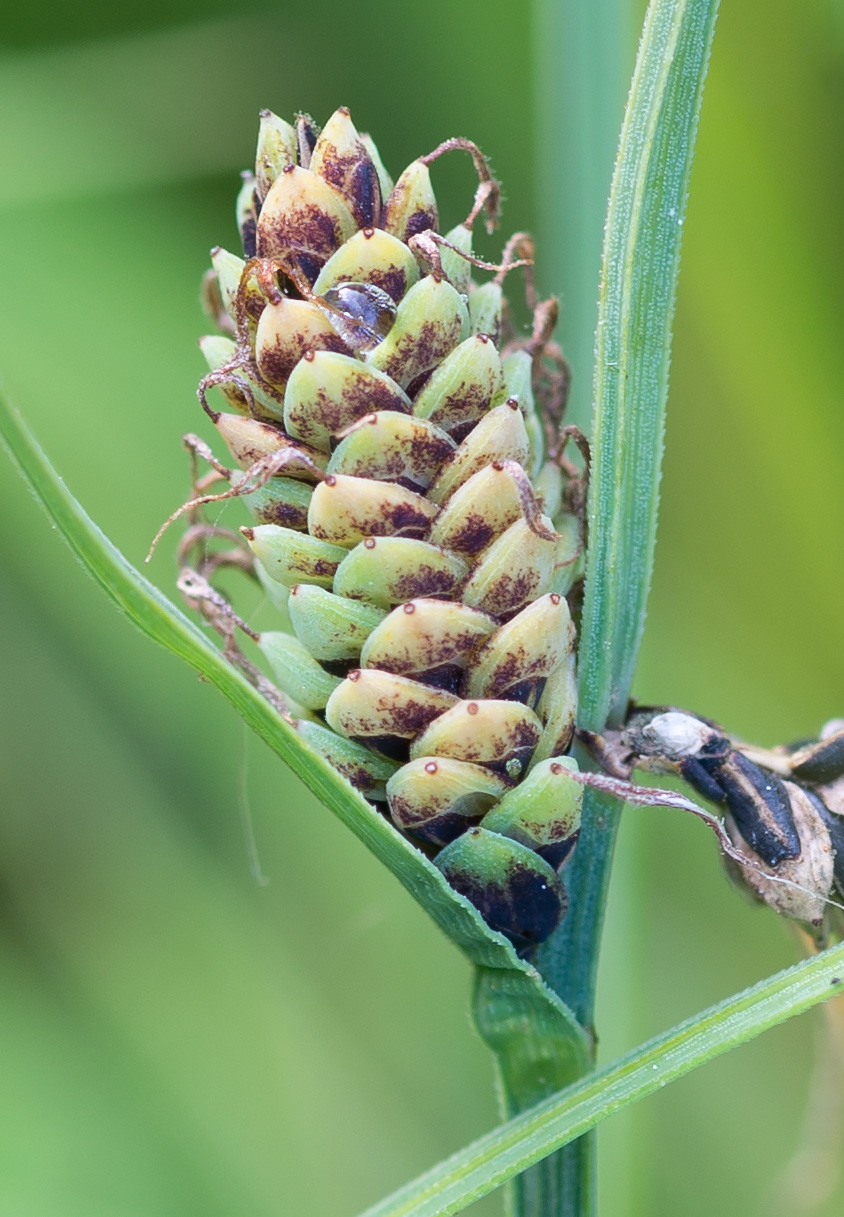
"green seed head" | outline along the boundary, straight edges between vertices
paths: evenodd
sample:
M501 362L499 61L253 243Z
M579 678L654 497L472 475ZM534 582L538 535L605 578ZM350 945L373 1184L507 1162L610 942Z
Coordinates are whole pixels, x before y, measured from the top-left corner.
M291 125L268 111L262 113L255 176L246 175L237 208L245 258L215 249L204 299L225 334L201 340L209 370L201 389L220 388L230 409L210 414L238 469L214 468L243 500L255 523L241 530L257 575L281 618L281 628L256 636L271 675L302 716L296 726L310 746L371 800L385 804L397 829L424 845L451 884L475 904L489 923L524 948L548 935L565 910L565 892L555 869L576 841L581 793L566 755L575 715L574 630L564 594L576 576L581 533L574 500L536 405L547 400L545 326L535 324L533 337L514 332L504 300L505 265L479 283L472 247L474 221L485 200L488 221L496 210L498 191L477 148L458 139L411 163L392 184L373 143L341 107L320 131L303 115ZM483 185L466 219L441 236L429 165L451 148L471 149ZM514 238L507 250L527 248L524 238Z

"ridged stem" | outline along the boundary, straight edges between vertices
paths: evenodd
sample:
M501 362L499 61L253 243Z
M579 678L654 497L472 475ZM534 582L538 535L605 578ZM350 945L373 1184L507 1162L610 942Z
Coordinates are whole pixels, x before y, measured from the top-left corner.
M580 726L596 732L624 717L641 640L653 564L673 316L683 221L701 99L717 12L717 0L650 0L621 132L604 237L595 345L593 458L589 510L590 544L580 646ZM564 301L565 330L575 367L586 362L586 328L594 292L594 258L603 151L610 136L607 127L619 78L619 2L556 4L551 0L537 0L542 88L547 89L540 160L546 175L546 206L552 209L560 239L553 242L554 275L571 274L572 284ZM566 876L571 905L566 920L537 954L537 967L587 1031L592 1029L600 941L620 806L592 791L586 793L582 834ZM594 1137L589 1134L521 1177L510 1199L517 1217L587 1217L595 1212ZM574 417L584 422L584 403L574 398ZM572 129L567 108L580 117L583 126ZM544 1097L538 1086L531 1102ZM586 102L590 87L599 95Z
M533 8L536 94L536 152L539 202L538 237L540 286L544 292L561 296L561 341L574 373L566 419L588 431L591 411L591 384L603 223L633 46L633 29L630 0L535 0ZM595 1210L593 1134L589 1134L527 1171L510 1186L509 1208L514 1217L580 1217ZM546 1084L515 1098L501 1080L503 1114L511 1116L551 1094ZM588 901L568 915L587 913Z

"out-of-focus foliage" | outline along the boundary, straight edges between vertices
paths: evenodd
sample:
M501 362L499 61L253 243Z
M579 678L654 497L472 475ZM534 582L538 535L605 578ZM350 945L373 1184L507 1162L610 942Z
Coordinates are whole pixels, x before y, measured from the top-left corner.
M351 1214L495 1121L488 1062L465 1020L469 970L386 873L244 731L223 702L119 620L65 552L7 464L1 463L0 947L0 1210L20 1217ZM188 486L181 431L203 428L192 390L201 371L197 285L210 245L235 243L232 208L238 170L249 163L260 106L324 117L342 103L372 132L393 171L452 133L477 138L505 183L504 231L535 227L531 8L524 2L349 6L330 0L263 11L218 0L178 0L125 8L66 2L9 12L0 75L0 370L73 491L134 561ZM705 100L684 250L654 593L636 694L687 705L762 743L798 737L843 710L844 434L839 365L844 270L838 228L844 181L844 16L832 0L738 0L724 6ZM800 1140L814 1038L806 1018L695 1074L606 1127L602 1157L605 1210L614 1214L803 1213L781 1177ZM668 812L627 811L622 829L599 999L604 1058L796 957L787 929L729 889L704 831ZM459 220L472 171L458 161L435 169L446 224ZM248 800L264 886L253 878L243 824ZM172 540L151 569L163 586L172 584ZM813 1210L821 1217L841 1212L841 1183Z

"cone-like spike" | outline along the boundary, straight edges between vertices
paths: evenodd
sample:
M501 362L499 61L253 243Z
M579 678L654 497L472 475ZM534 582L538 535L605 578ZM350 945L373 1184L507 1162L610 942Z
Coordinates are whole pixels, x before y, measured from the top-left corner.
M358 669L351 672L330 698L325 713L327 723L338 733L352 738L369 739L379 745L387 738L411 739L458 700L452 694L405 677L372 669Z
M525 702L533 706L538 702L550 674L559 664L563 656L574 651L574 634L567 602L559 595L552 593L537 599L491 635L479 650L465 676L461 691L464 697L508 698Z
M469 334L468 312L460 296L449 283L427 276L412 286L399 305L395 322L389 335L367 355L367 362L388 374L403 387L407 387L418 377L435 367Z
M256 162L256 183L258 195L261 200L265 199L275 181L286 167L297 163L298 155L298 140L295 128L269 110L263 110L260 115L260 123Z
M331 587L336 570L346 551L293 530L272 524L240 529L251 549L272 579L288 588L305 582L326 588Z
M335 449L328 466L328 472L393 481L417 491L426 489L444 462L455 450L456 446L446 433L425 420L390 411L372 413L360 420Z
M434 503L442 504L475 473L494 462L512 461L523 466L528 462L529 443L521 412L514 400L508 402L489 411L463 440L458 449L430 487L429 494Z
M400 176L385 203L382 224L385 230L404 242L425 230L438 230L438 217L436 201L431 182L428 167L419 161L413 161Z
M411 745L411 759L428 755L448 756L457 759L491 766L501 775L516 780L524 770L540 738L542 725L536 714L519 702L479 699L459 702L438 718Z
M423 496L392 483L332 474L317 487L311 500L309 515L309 529L312 536L350 548L366 538L396 534L412 535L426 532L437 511L436 506Z
M336 284L343 282L371 283L387 293L396 304L419 279L418 264L407 246L396 238L379 229L364 228L343 245L324 265L313 286L314 295L319 296Z
M334 589L336 593L387 607L421 596L447 596L452 594L468 573L468 568L460 557L425 541L404 537L371 537L355 547L343 560L334 578Z
M306 353L320 350L346 352L348 348L336 331L325 312L312 302L284 297L277 303L266 305L259 322L255 340L256 357L260 372L270 383L283 388L294 368Z
M317 585L303 583L292 586L288 606L291 623L297 637L315 659L330 662L357 658L363 644L376 626L384 618L384 611L368 604L338 596Z
M461 594L464 601L498 616L511 614L548 590L554 573L556 544L533 531L525 520L517 520L485 551L479 563L473 570ZM541 519L543 526L550 529L551 523L544 515Z
M471 336L455 348L436 369L415 400L413 411L416 416L428 419L448 431L459 428L462 434L483 415L504 390L504 382L499 355L493 342L484 334Z
M482 827L514 840L534 850L557 870L573 848L580 828L583 787L570 776L579 769L572 757L556 757L537 764L519 785L507 791L501 800L484 818Z
M352 785L373 801L384 801L386 797L385 784L398 767L396 763L374 753L369 749L341 736L320 724L303 721L296 724L298 732L311 748L320 755Z
M374 410L410 411L410 400L401 388L388 376L350 356L326 351L317 351L305 356L296 366L289 378L285 392L284 411L284 425L289 434L328 452L331 438Z
M378 667L386 671L416 677L429 683L448 686L465 666L473 650L481 644L496 627L496 621L483 612L457 603L434 599L420 598L407 602L393 610L370 635L361 652L361 667Z
M247 261L217 249L204 283L204 305L224 335L201 342L210 370L200 385L200 400L246 474L223 467L201 442L191 445L215 470L200 485L228 478L233 491L198 497L209 502L247 489L245 505L258 523L241 531L251 550L256 575L288 629L259 639L304 739L373 801L388 801L395 825L441 855L444 873L521 948L542 940L564 912L565 892L551 869L575 841L578 792L564 755L573 729L575 702L573 636L564 592L582 575L580 497L557 453L545 463L545 430L534 395L534 378L556 419L565 389L558 353L547 345L557 303L537 304L530 339L515 333L502 293L503 277L532 245L523 233L509 240L498 268L472 254L472 223L485 210L488 228L497 214L499 189L480 150L467 139L452 139L408 167L393 187L371 139L358 133L344 107L320 131L304 114L292 126L264 111L254 178L246 174L237 210ZM428 164L454 148L470 153L480 180L468 218L441 238ZM761 790L742 786L741 763L707 778L750 844L768 848L756 824L768 814ZM233 412L217 414L207 395L219 387ZM211 576L223 554L209 553L199 566ZM824 795L844 811L843 792L823 787ZM474 270L493 272L495 281L475 286ZM507 358L496 348L504 329Z
M226 443L234 459L242 468L247 469L257 461L285 450L290 453L290 458L284 466L284 475L313 481L318 477L318 471L324 469L327 463L326 455L304 444L291 440L275 425L255 419L221 412L213 421L219 433Z
M387 797L392 818L400 829L435 845L446 845L482 817L507 789L507 784L484 767L441 757L421 757L403 766L387 783Z
M278 259L287 264L295 264L312 283L324 264L340 245L351 237L356 230L355 221L341 193L321 177L307 169L292 165L286 168L276 180L263 203L257 227L257 252L260 257Z
M345 199L358 227L375 226L379 223L381 211L381 192L377 169L366 146L359 136L346 108L341 106L329 119L318 138L312 152L310 169L335 187Z
M326 704L332 692L340 683L340 678L333 676L324 669L297 638L283 632L266 632L260 635L259 645L271 666L276 683L283 693L302 706L311 710L321 710Z
M563 917L567 903L565 889L555 871L533 851L507 838L481 828L472 828L440 853L435 862L450 884L476 907L488 924L522 947L545 941Z

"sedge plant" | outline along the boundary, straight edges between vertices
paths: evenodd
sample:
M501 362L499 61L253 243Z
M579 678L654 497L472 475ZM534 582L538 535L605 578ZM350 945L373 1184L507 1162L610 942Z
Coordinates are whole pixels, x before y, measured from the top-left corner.
M830 995L844 982L844 949L833 945L844 880L838 792L840 723L806 749L764 751L741 746L712 723L670 706L630 715L629 702L653 566L673 313L690 170L717 12L715 0L652 0L645 21L611 184L598 292L593 423L588 438L565 418L568 369L553 336L557 307L532 290L533 242L517 233L494 263L473 253L473 225L497 220L498 186L481 151L466 138L449 140L391 180L373 144L340 108L320 132L303 116L293 125L264 112L255 174L247 177L237 205L244 257L216 249L204 301L220 330L201 344L210 369L199 395L231 457L225 464L194 434L186 445L211 471L195 475L179 577L179 591L225 641L219 648L113 547L66 489L16 412L4 406L1 428L11 455L83 563L134 623L219 688L249 725L394 874L475 967L473 1022L495 1059L503 1122L488 1135L367 1211L367 1217L455 1213L502 1185L517 1217L581 1217L594 1212L594 1129L607 1115ZM760 899L813 929L816 956L705 1012L596 1072L594 1002L601 933L619 812L625 801L691 810L716 829L723 851ZM471 156L479 182L465 221L441 235L429 169L446 152ZM256 576L281 614L276 630L255 632L213 583L220 570L233 567ZM634 786L633 770L677 773L728 814L726 824L685 797ZM525 270L533 324L523 335L509 321L504 291ZM208 520L202 508L241 499L255 516L237 535Z

